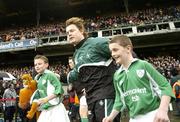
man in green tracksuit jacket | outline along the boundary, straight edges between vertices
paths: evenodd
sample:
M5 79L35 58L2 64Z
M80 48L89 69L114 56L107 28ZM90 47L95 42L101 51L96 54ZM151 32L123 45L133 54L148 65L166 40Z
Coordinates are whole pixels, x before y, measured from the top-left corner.
M74 17L69 19L66 22L66 27L67 39L70 43L74 45L75 49L75 52L73 56L75 65L74 69L69 73L68 78L71 81L73 81L72 85L73 84L79 98L80 98L82 94L82 90L85 89L89 113L88 117L90 122L101 122L104 117L110 114L111 111L113 106L115 97L115 93L114 86L112 81L113 79L113 75L116 69L116 65L112 62L111 57L111 55L108 46L108 42L109 40L105 38L88 38L86 33L85 31L84 24L83 20L77 17ZM81 109L81 104L80 107Z
M169 122L168 111L168 107L171 97L175 98L174 97L171 86L170 85L166 79L149 63L145 61L139 59L133 58L132 53L132 47L133 47L130 39L126 36L122 35L123 36L115 36L110 42L109 47L111 51L112 55L112 56L116 61L117 64L121 64L121 67L116 72L114 76L114 84L116 91L116 96L115 103L113 109L113 110L109 116L103 119L103 122L111 122L118 112L124 110L122 109L127 108L129 112L130 116L130 122Z

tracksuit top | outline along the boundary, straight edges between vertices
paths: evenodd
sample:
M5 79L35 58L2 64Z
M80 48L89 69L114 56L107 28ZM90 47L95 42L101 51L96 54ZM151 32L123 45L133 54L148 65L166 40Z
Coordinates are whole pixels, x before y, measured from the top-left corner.
M138 59L134 59L133 61L128 68L129 69L126 69L121 66L116 72L114 76L114 84L116 91L116 96L115 100L114 109L118 111L122 111L126 107L129 111L131 119L137 115L142 115L154 110L158 108L160 104L160 100L163 95L165 95L170 96L174 98L174 93L173 95L172 89L170 85L164 76L163 76L149 63L145 61Z
M116 69L116 65L114 65L111 59L111 56L110 51L108 45L108 39L104 38L100 38L99 37L95 38L88 38L81 41L76 47L75 52L73 56L75 64L75 66L73 70L68 74L68 80L73 83L78 96L80 96L81 92L81 90L85 88L86 90L87 96L87 103L89 104L96 101L97 100L108 98L110 99L115 97L115 92L113 84L113 73L114 75Z

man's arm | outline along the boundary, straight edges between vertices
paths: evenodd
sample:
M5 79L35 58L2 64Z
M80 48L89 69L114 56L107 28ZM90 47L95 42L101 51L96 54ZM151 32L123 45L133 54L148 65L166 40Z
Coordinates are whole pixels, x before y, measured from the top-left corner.
M115 72L113 81L116 94L115 99L115 101L113 106L113 110L112 110L110 115L109 116L104 118L103 121L104 122L113 122L114 119L122 109L123 108L123 104L121 100L121 96L120 98L121 95L119 89L118 91L118 87L119 87L117 82L116 82L115 78L117 74Z
M111 53L109 49L109 43L108 45L109 39L107 38L98 38L96 45L100 54L108 59L111 57Z
M104 118L103 121L104 122L113 122L114 118L118 115L119 111L118 111L114 109L113 109L110 115L109 116Z

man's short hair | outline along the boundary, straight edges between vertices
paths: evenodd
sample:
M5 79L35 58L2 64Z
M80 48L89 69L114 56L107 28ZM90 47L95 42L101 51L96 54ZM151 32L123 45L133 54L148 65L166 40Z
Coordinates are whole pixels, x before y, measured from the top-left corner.
M76 26L79 30L83 32L84 37L87 38L88 36L88 32L87 34L84 24L85 26L85 24L84 20L78 17L73 17L67 20L66 21L66 27L72 24Z

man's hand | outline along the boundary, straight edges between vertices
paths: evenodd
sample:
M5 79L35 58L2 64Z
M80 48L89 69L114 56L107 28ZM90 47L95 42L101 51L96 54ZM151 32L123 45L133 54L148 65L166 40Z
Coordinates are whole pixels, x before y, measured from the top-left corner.
M103 119L102 122L113 122L113 119L116 117L119 112L120 111L114 110L112 110L111 114Z
M88 118L88 106L86 105L80 105L79 111L81 118Z

